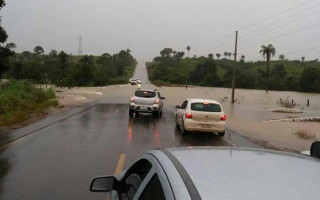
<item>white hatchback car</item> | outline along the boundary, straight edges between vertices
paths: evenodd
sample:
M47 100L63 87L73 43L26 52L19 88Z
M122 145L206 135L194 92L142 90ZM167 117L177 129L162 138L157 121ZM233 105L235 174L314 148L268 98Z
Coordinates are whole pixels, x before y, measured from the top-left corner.
M183 134L184 134L188 131L211 132L215 132L219 136L223 137L225 135L226 117L221 106L217 101L205 99L186 99L181 106L179 105L176 106L177 109L175 121L177 127L181 129Z

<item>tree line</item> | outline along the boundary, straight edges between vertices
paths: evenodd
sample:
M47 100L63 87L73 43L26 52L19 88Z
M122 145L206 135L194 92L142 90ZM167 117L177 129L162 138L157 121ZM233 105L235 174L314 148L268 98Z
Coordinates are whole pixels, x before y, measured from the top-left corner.
M179 85L188 84L204 86L225 87L231 87L233 67L235 64L236 74L236 88L275 90L281 90L309 92L320 92L320 64L317 60L313 61L297 60L291 61L283 59L272 61L270 60L276 53L275 49L272 45L262 46L260 52L266 59L266 61L248 62L244 61L245 56L242 56L240 60L236 63L225 58L219 59L214 59L213 54L210 54L206 57L202 56L198 57L194 56L185 58L183 52L176 51L170 48L166 48L161 51L159 56L155 57L152 62L146 62L149 75L149 79L156 84L162 85L181 84ZM189 45L187 51L191 50Z
M35 83L53 84L59 86L66 86L70 87L75 86L98 86L111 84L126 83L130 76L132 76L136 63L136 61L131 54L129 49L120 51L120 52L113 55L106 53L100 56L73 56L61 51L52 50L45 56L42 46L36 46L33 53L28 51L25 51L20 54L15 54L10 57L7 70L3 77L16 79L20 80L24 79L29 80Z

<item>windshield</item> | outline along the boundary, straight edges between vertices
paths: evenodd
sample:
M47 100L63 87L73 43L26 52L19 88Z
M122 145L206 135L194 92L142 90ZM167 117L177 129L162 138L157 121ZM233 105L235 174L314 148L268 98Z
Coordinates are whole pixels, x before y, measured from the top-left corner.
M148 98L152 98L156 96L156 93L151 91L136 91L135 94L135 96L139 97Z
M221 107L219 105L211 103L192 103L191 106L191 110L195 111L210 112L221 112Z

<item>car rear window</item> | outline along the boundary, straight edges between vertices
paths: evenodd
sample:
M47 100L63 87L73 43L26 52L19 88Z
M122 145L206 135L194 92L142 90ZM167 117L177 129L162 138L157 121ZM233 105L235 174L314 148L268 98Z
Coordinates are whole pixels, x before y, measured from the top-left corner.
M221 108L220 105L211 103L192 103L191 106L191 110L195 111L210 112L221 112Z
M156 96L156 93L151 91L136 91L135 94L135 96L140 97L148 98L152 98Z

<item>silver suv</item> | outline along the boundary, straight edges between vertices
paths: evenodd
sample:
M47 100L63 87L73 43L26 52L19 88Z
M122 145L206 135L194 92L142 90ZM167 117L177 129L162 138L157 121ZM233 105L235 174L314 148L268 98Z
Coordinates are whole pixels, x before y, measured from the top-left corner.
M133 118L134 112L138 117L139 113L152 113L154 117L160 117L162 116L163 106L163 101L165 98L160 95L159 91L155 90L148 90L138 89L133 97L131 97L129 105L129 116Z

